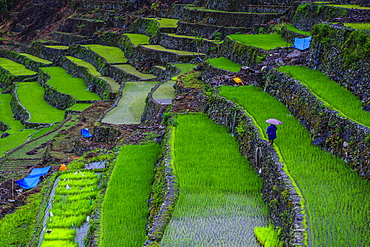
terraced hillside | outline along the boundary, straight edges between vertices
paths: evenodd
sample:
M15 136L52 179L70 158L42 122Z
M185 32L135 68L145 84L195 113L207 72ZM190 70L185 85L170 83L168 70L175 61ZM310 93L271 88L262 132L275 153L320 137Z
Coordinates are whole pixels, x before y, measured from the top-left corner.
M4 7L0 62L0 246L110 246L114 243L126 246L369 246L370 132L369 114L370 106L369 34L366 27L370 12L368 0L360 1L361 5L337 5L319 2L297 4L291 1L270 0L266 2L233 0L197 1L79 1L22 2ZM33 168L52 167L31 189L21 187L18 180L27 176ZM270 118L279 119L283 124L277 126L277 138L271 146L265 132ZM298 43L309 36L309 48L302 48ZM51 18L44 14L51 9L55 15Z

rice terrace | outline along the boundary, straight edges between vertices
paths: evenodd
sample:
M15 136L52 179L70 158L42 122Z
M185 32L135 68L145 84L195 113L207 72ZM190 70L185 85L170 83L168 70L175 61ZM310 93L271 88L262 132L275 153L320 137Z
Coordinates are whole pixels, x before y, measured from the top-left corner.
M227 0L1 0L0 11L0 247L133 247L137 246L190 247L197 246L214 247L295 247L370 247L370 0L353 1Z

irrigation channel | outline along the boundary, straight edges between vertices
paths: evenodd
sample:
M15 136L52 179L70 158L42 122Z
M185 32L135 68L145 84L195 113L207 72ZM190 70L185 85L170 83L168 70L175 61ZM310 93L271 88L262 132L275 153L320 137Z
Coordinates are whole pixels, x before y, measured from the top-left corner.
M234 137L229 134L226 128L215 123L203 114L199 115L180 115L175 119L176 125L171 132L171 146L173 157L174 171L180 187L180 194L170 222L165 232L160 246L259 246L254 236L254 227L268 226L269 220L267 207L263 202L261 194L262 182L245 157L240 154L238 145Z
M45 211L43 225L39 240L38 247L59 246L75 246L84 247L84 239L88 231L89 225L90 215L94 206L93 200L98 190L96 189L102 176L102 172L88 172L85 170L83 171L65 172L58 176L55 181ZM105 161L88 163L84 166L88 170L105 168Z
M240 104L254 120L256 125L260 128L261 134L266 138L264 131L268 125L265 120L269 118L276 118L282 121L284 125L279 125L277 133L278 137L274 143L275 149L280 153L280 157L285 164L286 168L295 181L302 192L305 202L309 231L311 238L312 246L370 246L369 224L370 200L370 181L364 180L341 159L311 144L311 138L307 130L294 118L283 104L260 88L252 86L234 87L222 86L220 90L220 95Z

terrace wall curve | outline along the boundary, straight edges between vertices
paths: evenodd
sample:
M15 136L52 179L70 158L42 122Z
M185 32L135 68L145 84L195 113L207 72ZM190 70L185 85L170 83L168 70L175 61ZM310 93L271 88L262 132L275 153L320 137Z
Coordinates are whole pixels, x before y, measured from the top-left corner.
M370 129L354 122L340 115L335 111L328 108L318 99L311 93L309 89L296 80L284 73L272 69L267 75L266 84L260 86L266 88L266 91L283 103L310 133L312 137L312 142L325 150L337 155L342 158L361 176L366 179L370 179L370 143L366 140L370 134Z

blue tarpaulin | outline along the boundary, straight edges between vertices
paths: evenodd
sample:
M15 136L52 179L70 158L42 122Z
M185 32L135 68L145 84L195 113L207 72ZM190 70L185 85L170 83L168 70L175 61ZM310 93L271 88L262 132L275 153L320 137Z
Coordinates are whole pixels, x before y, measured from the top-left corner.
M49 170L51 166L47 166L49 167L41 168L34 168L28 176L20 180L16 181L18 185L25 189L28 189L36 187L38 185L40 177L41 176L45 175Z
M303 38L295 38L294 47L295 48L299 50L304 50L308 48L309 48L311 39L313 37L309 36L311 37Z
M88 129L81 129L81 135L84 137L92 137L93 135L89 133Z

